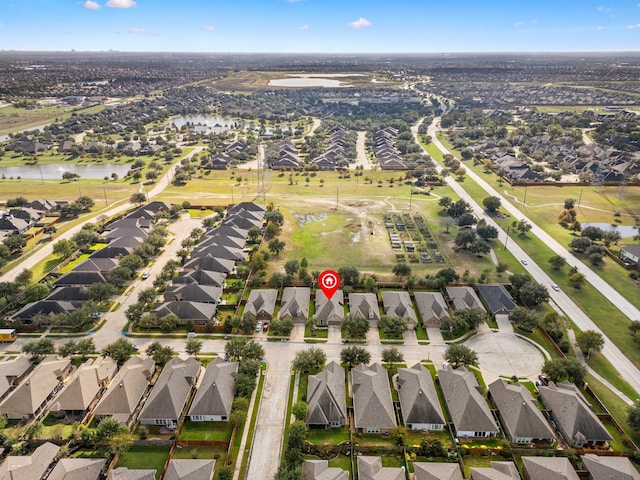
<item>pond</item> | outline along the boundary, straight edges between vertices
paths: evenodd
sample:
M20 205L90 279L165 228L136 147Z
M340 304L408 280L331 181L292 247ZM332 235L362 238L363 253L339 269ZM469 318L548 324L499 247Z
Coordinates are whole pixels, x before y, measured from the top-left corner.
M640 233L640 230L635 226L613 225L606 223L599 223L595 222L593 223L582 223L581 228L583 229L590 226L599 228L605 231L616 231L620 234L621 238L632 237Z
M269 81L268 86L281 87L295 87L299 88L320 87L334 88L343 86L343 82L339 80L333 79L312 77L304 75L306 76L297 76L292 78L274 79Z
M223 127L227 129L231 129L234 128L237 122L236 120L226 119L221 117L204 115L186 115L174 118L169 121L169 126L174 126L179 129L184 125L188 123L195 125L202 125L212 127Z
M110 177L112 173L116 173L120 178L124 177L131 168L130 164L94 164L90 165L70 164L45 164L43 165L32 165L8 167L0 167L0 177L5 178L40 179L58 179L62 180L62 174L65 172L77 173L82 178L103 178L106 176Z

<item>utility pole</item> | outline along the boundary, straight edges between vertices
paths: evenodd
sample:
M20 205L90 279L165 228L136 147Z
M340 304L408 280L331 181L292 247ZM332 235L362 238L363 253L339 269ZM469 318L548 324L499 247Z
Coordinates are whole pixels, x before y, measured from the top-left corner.
M106 191L106 187L103 187L103 189L105 201L106 206L108 207L108 201Z
M509 234L511 226L512 225L509 225L506 232L506 238L505 240L504 249L507 250L507 246L509 238Z

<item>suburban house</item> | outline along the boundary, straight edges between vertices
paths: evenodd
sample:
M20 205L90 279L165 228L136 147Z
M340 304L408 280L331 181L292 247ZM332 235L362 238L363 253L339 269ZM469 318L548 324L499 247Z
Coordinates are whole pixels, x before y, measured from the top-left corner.
M470 467L471 480L520 480L521 478L515 463L507 461L491 461L490 463L491 467Z
M214 474L215 460L211 459L202 460L198 459L172 459L169 464L162 480L212 480Z
M218 227L212 228L205 233L200 244L202 244L210 238L217 237L226 237L239 239L246 242L248 235L248 229L243 229L239 227L232 225L226 224L222 224Z
M187 260L183 266L183 270L187 271L199 269L213 271L228 274L233 272L235 268L235 261L233 260L204 256L202 257L194 257Z
M138 417L141 424L146 425L176 425L189 397L197 381L202 369L201 363L189 356L185 361L179 357L174 357L164 367L148 397Z
M511 443L527 444L544 442L552 445L556 436L538 407L537 400L533 398L528 389L519 384L510 384L502 379L498 379L488 386L490 397L498 410L500 420Z
M115 418L122 423L128 424L135 410L147 389L149 382L153 375L155 370L155 363L151 357L143 358L139 356L135 356L124 363L114 378L101 398L93 413L99 419L107 417L111 417Z
M238 362L226 362L220 356L209 363L203 375L188 413L190 421L228 421L235 393L235 379L238 369Z
M490 313L497 321L502 320L508 321L510 313L516 308L516 305L509 293L503 285L486 285L482 284L477 286L479 295Z
M309 427L340 427L345 425L347 417L346 395L345 384L345 372L342 366L333 361L325 366L322 371L315 375L308 375L307 402L308 405L306 422Z
M377 326L380 319L380 313L376 294L372 293L349 293L349 304L350 314L364 318L369 320L372 326Z
M303 462L302 469L307 480L349 480L349 472L336 467L328 467L328 460L306 460Z
M0 362L0 400L11 390L11 388L15 385L28 373L32 366L30 359L24 355L20 355L15 358Z
M203 236L201 241L198 244L198 250L207 247L213 247L217 246L228 247L235 249L243 249L246 243L246 238L232 237L221 236L220 234L215 234L211 235Z
M54 355L47 355L31 372L0 404L0 414L5 414L8 419L15 419L32 418L38 416L43 410L48 402L61 388L64 380L71 371L71 360L58 357Z
M440 292L414 292L414 296L417 308L425 328L430 327L440 328L443 320L449 319L449 310L446 302Z
M494 437L499 430L483 395L482 390L474 374L464 367L453 370L438 370L438 376L448 409L458 437Z
M222 294L222 288L208 285L193 284L176 284L167 286L164 292L164 302L181 301L188 301L204 303L219 304Z
M365 456L361 455L357 457L358 477L359 480L405 480L405 467L383 467L381 457L377 456Z
M382 294L383 306L386 316L399 317L404 321L406 329L412 330L416 327L418 322L411 298L407 291L383 291Z
M82 272L73 270L73 271L63 275L54 282L55 287L72 286L89 286L95 283L107 283L107 276L105 273L97 271L86 271Z
M242 261L246 259L247 253L241 248L212 244L213 245L200 246L196 247L191 254L191 258L207 256L237 261Z
M472 287L458 287L448 286L446 288L446 292L455 310L462 310L472 308L479 308L486 312L484 307Z
M38 480L42 479L55 459L61 447L49 442L46 442L39 446L31 455L25 456L15 456L9 455L0 466L0 480Z
M160 318L170 314L174 314L180 319L180 323L184 325L189 321L193 321L197 325L203 325L211 321L215 323L217 319L214 317L218 306L214 303L205 303L193 301L171 301L163 303L157 304L154 308L152 312Z
M17 218L8 214L4 214L0 219L0 231L4 231L8 234L22 234L26 232L31 226L28 221L21 218Z
M378 362L370 366L361 364L351 370L351 381L353 401L355 430L359 433L390 433L397 426L390 389L387 371Z
M75 303L72 303L68 301L43 299L38 301L29 303L13 315L12 319L20 321L25 324L32 324L35 318L44 316L48 317L52 315L63 314L69 314L76 310L79 306Z
M568 458L564 457L550 457L522 456L523 470L526 473L529 480L580 480L577 474ZM618 478L616 477L608 477L611 478Z
M446 425L445 417L442 410L431 374L422 364L418 363L410 368L398 368L397 385L398 395L405 427L410 430L443 430Z
M221 272L208 271L199 269L186 272L180 272L177 276L172 279L172 284L176 285L179 284L189 284L196 283L194 284L215 286L223 288L225 284L226 274Z
M593 454L587 454L580 456L583 462L583 466L589 471L589 480L608 480L612 479L621 480L640 480L640 474L628 458L624 457L618 457L600 456Z
M105 388L117 371L117 362L109 357L96 357L98 358L88 360L79 367L74 373L72 378L62 389L53 402L50 409L53 413L58 412L65 415L83 415L93 406L97 396L101 389Z
M620 254L623 261L640 266L640 245L628 245L620 247Z
M126 467L119 467L112 469L106 479L107 480L155 480L156 476L156 470L150 469L130 469Z
M446 463L424 462L413 462L415 480L463 480L462 472L461 472L459 463Z
M97 480L100 478L106 463L106 459L96 458L64 458L59 460L54 469L47 478L47 480Z
M308 287L285 287L283 291L281 302L281 308L278 314L278 320L290 319L295 323L300 323L305 324L309 316L310 288Z
M315 298L315 312L314 316L317 326L324 326L333 325L340 326L344 317L344 297L343 290L337 290L329 300L322 290L318 289L317 288Z
M604 426L600 421L585 398L574 384L566 382L555 383L550 382L548 386L539 386L540 396L559 432L570 447L589 447L602 446L612 439Z
M250 316L255 320L268 321L272 319L278 292L276 289L252 289L244 308L243 317Z

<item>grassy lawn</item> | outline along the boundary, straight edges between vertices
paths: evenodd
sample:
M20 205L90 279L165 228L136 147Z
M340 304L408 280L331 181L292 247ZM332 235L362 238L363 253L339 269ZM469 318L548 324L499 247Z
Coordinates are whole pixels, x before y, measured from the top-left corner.
M487 457L475 455L468 455L463 457L463 463L465 478L471 478L470 468L475 467L491 467L490 461L495 460L497 458L488 456Z
M194 446L192 447L183 447L181 448L177 447L174 451L172 458L179 459L216 459L216 469L225 464L227 451L226 447L202 446Z
M307 440L311 443L317 445L337 445L350 439L349 427L345 426L340 428L320 429L310 429Z
M329 467L338 468L349 472L349 478L350 480L354 477L351 468L351 457L344 455L339 455L333 459L329 461Z
M195 440L218 441L229 441L232 433L232 425L228 422L197 422L185 421L179 437L180 440Z
M61 420L57 419L50 414L47 414L43 421L43 428L39 438L44 439L67 439L71 438L76 428L76 426L72 424L64 424Z
M313 330L310 327L306 326L304 336L309 338L313 338L324 339L328 338L328 329L324 328L317 328Z
M453 446L453 442L451 436L447 430L439 431L432 431L425 433L421 431L417 431L407 430L406 443L407 445L419 447L423 439L437 439L441 441L445 449L449 448Z
M130 469L156 469L156 480L160 480L164 466L169 454L169 447L139 447L133 446L128 451L121 455L117 463L116 467L126 467Z

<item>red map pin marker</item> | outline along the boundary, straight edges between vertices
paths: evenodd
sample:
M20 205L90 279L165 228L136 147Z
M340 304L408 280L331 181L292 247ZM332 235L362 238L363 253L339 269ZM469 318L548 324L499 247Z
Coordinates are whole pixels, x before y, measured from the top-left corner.
M318 280L318 284L325 295L329 301L338 289L340 285L341 281L340 277L337 272L330 270L325 270L319 275Z

